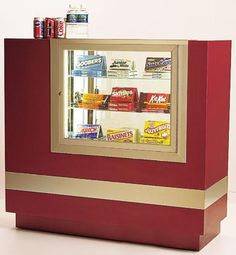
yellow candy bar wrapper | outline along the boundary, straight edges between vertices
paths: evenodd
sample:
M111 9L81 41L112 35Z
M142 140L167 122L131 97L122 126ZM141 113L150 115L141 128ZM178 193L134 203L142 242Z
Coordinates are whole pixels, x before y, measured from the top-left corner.
M140 143L149 144L164 145L170 145L170 139L161 139L155 138L145 137L141 137L140 139Z
M102 94L86 93L88 94L83 94L82 97L82 101L84 102L88 102L92 103L93 102L98 102L103 100L104 99L104 95Z
M108 141L126 143L132 142L133 143L137 142L137 130L135 129L130 129L124 128L126 129L108 129L107 132L106 140Z
M170 143L170 124L169 122L161 121L153 121L149 120L144 123L144 127L143 136L145 138L153 138L158 139L158 144L164 144L169 145Z

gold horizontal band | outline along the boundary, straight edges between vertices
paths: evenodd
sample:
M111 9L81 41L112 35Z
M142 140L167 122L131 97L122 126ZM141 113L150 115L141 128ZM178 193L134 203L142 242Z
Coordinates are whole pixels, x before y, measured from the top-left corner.
M159 205L170 206L197 209L205 209L227 193L227 176L219 181L206 190L189 189L168 187L126 183L83 179L51 176L21 173L12 172L6 171L6 189L11 190L34 192L73 196L88 198L105 199L109 200Z

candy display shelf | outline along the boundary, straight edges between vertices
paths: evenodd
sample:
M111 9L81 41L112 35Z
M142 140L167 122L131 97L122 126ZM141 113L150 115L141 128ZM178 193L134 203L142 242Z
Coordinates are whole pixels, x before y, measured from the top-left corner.
M130 80L170 80L170 78L168 77L147 77L143 76L127 77L122 77L116 76L118 77L107 76L103 76L99 77L99 76L96 77L84 75L84 76L68 75L69 78L75 78L77 77L82 78L86 78L90 77L88 78L101 79L111 79L118 80L120 79L127 80L125 79ZM160 76L166 76L169 74L160 74Z
M58 39L44 40L22 39L5 39L5 72L6 188L6 211L16 213L16 227L22 228L141 243L193 250L200 250L216 236L220 233L220 223L226 217L227 205L228 145L231 47L231 41L153 40ZM80 73L90 73L99 72L103 74L113 69L113 73L130 73L134 71L140 74L136 78L94 77L71 77L73 69ZM171 79L146 78L139 76L147 71L153 75L161 70L169 70ZM160 102L170 107L170 113L157 113ZM103 107L104 110L84 109L88 106ZM137 107L141 112L128 111ZM85 108L72 107L77 104ZM145 143L139 142L140 136Z
M116 113L121 112L125 114L163 114L165 115L170 113L168 112L157 112L159 111L153 112L155 111L151 112L147 112L133 111L118 111L118 110L116 111L101 109L86 108L78 107L68 107L68 109L80 110L84 110L84 111L88 110L99 111L107 111Z

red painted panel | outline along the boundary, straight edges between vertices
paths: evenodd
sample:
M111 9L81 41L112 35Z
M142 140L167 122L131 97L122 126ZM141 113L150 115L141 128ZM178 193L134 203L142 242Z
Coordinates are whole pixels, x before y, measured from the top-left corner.
M195 235L191 235L183 233L179 234L168 233L160 233L158 230L154 233L147 235L146 229L142 229L138 228L133 231L129 229L129 232L120 230L116 232L116 234L106 231L105 230L104 226L94 226L93 232L89 232L91 228L90 224L86 225L87 226L81 225L80 221L75 221L60 219L53 219L42 217L35 215L16 214L16 227L21 228L35 230L67 234L79 235L84 237L88 237L99 238L118 241L124 241L136 243L152 244L161 246L177 248L193 250L199 250L199 236Z
M227 195L226 195L220 199L215 203L205 210L204 217L204 235L200 236L200 249L202 248L213 239L216 235L220 233L220 224L221 220L225 218L227 213Z
M189 41L189 48L188 75L188 100L187 163L174 163L140 160L60 154L50 152L50 68L49 57L50 49L49 40L16 40L6 40L5 45L6 113L6 169L10 171L83 178L125 182L178 187L204 189L205 187L205 178L204 174L205 162L205 125L207 70L207 42Z
M103 228L106 233L120 231L124 232L129 230L139 232L143 229L149 230L150 232L156 232L160 231L176 233L183 232L181 233L203 234L204 228L204 211L202 210L163 206L142 204L99 199L83 198L69 196L46 194L41 193L17 191L7 190L6 195L6 205L7 211L22 214L29 214L49 218L70 220L75 221L79 221L81 225L88 229L88 233L93 233L92 229Z
M221 42L208 42L208 80L207 87L206 130L206 186L210 186L220 179L227 175L228 169L228 150L229 128L229 115L230 93L230 76L231 54L231 41L223 41Z
M7 210L17 212L17 227L71 234L125 241L146 243L172 247L197 250L207 244L218 232L221 219L225 216L226 200L226 195L220 199L205 211L201 210L149 205L95 199L91 199L54 195L26 192L8 191L7 192Z

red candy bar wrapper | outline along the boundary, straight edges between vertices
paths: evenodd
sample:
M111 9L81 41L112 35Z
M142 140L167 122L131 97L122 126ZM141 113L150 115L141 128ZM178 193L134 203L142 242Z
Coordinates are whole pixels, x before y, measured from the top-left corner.
M135 106L134 103L117 103L109 102L108 105L108 110L115 111L133 111L135 110Z
M170 110L170 94L158 93L145 93L141 92L140 94L139 107L138 111L143 112L167 112L167 114Z
M138 101L138 93L137 88L127 87L114 87L113 89L112 87L112 92L110 98L110 102L117 103L123 103L121 102L128 103L137 103Z

